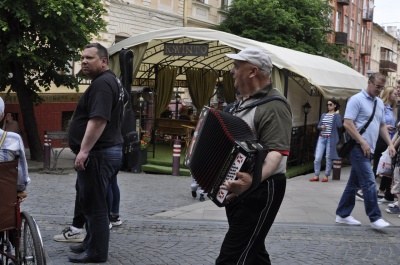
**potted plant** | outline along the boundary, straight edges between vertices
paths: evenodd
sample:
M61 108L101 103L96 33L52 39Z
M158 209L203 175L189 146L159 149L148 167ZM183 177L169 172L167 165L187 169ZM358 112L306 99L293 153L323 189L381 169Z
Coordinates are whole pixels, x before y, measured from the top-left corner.
M147 164L147 148L149 145L151 138L151 136L149 134L145 133L143 133L140 142L140 154L141 164Z

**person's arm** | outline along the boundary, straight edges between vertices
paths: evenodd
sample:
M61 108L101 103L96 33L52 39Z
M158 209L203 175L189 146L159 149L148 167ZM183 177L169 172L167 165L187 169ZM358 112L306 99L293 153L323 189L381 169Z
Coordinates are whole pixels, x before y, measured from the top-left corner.
M397 149L400 145L400 139L399 134L397 131L396 133L392 139L392 142L396 150L397 150Z
M225 189L232 193L227 196L227 201L234 197L241 194L250 188L253 179L252 175L246 172L236 172L237 180L228 180L226 184L221 186L222 189ZM262 175L261 182L270 177L277 169L282 159L283 155L276 151L270 151L266 157L263 164L262 169Z
M99 117L94 117L89 120L86 129L85 134L82 141L80 150L76 158L75 163L75 169L78 170L84 170L84 164L88 156L89 152L93 147L103 132L107 123L107 121L106 120Z
M396 153L396 151L392 142L389 135L386 124L382 123L380 127L380 135L387 144L388 146L390 156L393 157Z
M19 137L19 148L18 152L17 152L19 156L18 169L18 176L17 191L24 191L30 182L31 180L29 176L28 170L28 166L26 158L24 145L21 137Z

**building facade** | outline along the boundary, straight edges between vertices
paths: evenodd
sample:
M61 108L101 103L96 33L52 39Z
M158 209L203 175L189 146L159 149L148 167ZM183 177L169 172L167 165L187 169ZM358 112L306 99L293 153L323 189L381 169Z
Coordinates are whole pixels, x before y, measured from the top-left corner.
M386 86L396 86L396 80L398 80L400 76L400 69L398 66L400 62L400 58L398 55L400 51L400 44L398 32L396 27L388 27L384 28L375 23L373 25L373 30L371 48L371 55L370 68L371 72L378 72L384 74L387 78Z
M345 59L352 64L353 69L354 69L362 74L366 75L370 67L373 20L373 14L374 0L335 0L330 3L334 10L332 17L332 27L334 34L329 34L329 42L341 45L346 45L349 47L348 51L344 55Z

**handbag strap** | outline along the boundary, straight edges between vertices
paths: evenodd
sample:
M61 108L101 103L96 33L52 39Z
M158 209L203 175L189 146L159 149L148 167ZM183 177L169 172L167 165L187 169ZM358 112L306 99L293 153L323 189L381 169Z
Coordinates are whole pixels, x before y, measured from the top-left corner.
M372 114L369 119L365 125L360 131L361 132L359 132L361 136L364 133L371 122L375 114L376 107L377 103L377 100L375 100L374 103L374 105Z
M0 140L0 149L1 147L2 146L7 134L7 131L3 131L3 134Z

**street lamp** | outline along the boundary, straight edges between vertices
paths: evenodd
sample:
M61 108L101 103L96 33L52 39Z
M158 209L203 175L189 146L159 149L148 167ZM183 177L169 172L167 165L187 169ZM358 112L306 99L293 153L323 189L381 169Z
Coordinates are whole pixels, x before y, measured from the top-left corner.
M303 105L303 109L304 113L306 116L306 118L309 113L311 108L311 106L308 102L308 101Z
M144 97L143 99L142 94L140 94L139 101L139 125L138 136L138 140L142 139L141 138L142 124L142 109L144 101Z
M311 105L307 102L301 107L303 107L303 111L305 115L304 126L304 130L303 147L303 153L302 157L303 159L302 164L304 164L305 158L305 150L307 145L306 145L307 127L307 116L310 112L311 108Z

